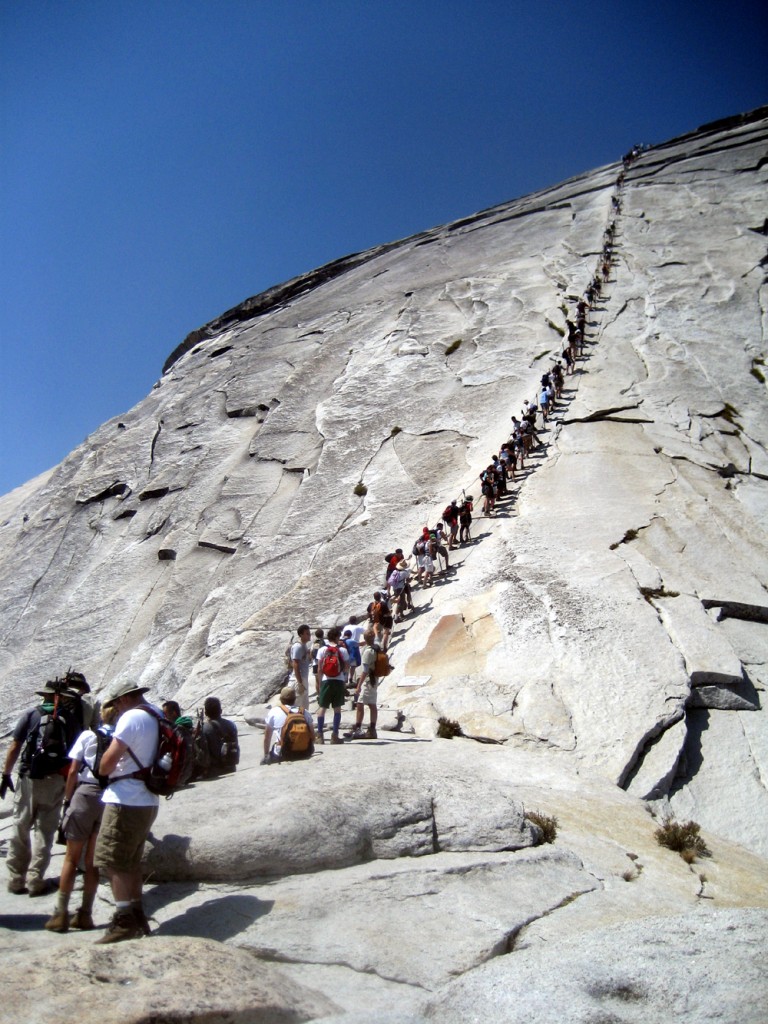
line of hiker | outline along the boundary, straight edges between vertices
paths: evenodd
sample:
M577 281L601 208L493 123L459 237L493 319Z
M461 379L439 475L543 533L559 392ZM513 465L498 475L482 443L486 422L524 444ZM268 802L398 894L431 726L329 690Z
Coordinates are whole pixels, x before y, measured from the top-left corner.
M286 651L289 683L281 689L279 706L270 708L266 720L262 765L312 756L315 744L325 744L326 718L331 711L330 744L342 744L345 739L376 739L378 684L391 669L387 653L395 627L417 608L413 598L414 587L430 588L437 578L451 574L450 552L471 543L474 497L463 492L460 499L451 500L434 526L425 525L406 555L400 546L383 557L386 568L383 588L375 591L367 609L367 623L362 624L353 616L345 627L316 628L313 639L309 624L298 627L298 639ZM567 345L542 377L535 399L524 401L519 418L513 414L511 434L478 477L484 517L492 518L500 501L514 495L510 488L526 470L526 460L544 444L541 435L563 399L565 379L574 373L577 360L583 359L588 326L587 317L600 297L614 261L614 243L625 171L640 150L636 148L625 157L611 201L612 217L605 230L595 271L570 319L566 306ZM342 712L349 692L356 712L355 726L342 737L340 733ZM309 712L311 675L318 707L316 723ZM366 706L369 710L369 725L365 733L362 728Z

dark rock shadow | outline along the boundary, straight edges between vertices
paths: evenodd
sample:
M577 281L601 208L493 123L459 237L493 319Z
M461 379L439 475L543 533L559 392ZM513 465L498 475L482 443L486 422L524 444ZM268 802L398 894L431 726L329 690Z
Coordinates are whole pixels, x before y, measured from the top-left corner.
M225 941L236 936L245 930L257 920L271 911L274 905L273 900L261 900L254 896L246 894L231 894L210 899L200 906L189 908L180 916L162 923L153 934L168 936L181 936L207 938L219 941Z
M705 708L688 708L686 712L686 736L678 763L676 773L669 788L668 795L671 799L677 792L682 789L696 776L703 764L702 736L709 727L710 719L710 711Z

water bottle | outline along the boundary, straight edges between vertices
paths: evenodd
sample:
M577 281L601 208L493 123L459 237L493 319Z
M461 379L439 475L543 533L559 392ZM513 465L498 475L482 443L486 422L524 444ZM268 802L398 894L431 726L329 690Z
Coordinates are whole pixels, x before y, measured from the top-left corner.
M172 758L170 753L166 753L159 759L158 766L163 772L167 773L170 771L172 764Z

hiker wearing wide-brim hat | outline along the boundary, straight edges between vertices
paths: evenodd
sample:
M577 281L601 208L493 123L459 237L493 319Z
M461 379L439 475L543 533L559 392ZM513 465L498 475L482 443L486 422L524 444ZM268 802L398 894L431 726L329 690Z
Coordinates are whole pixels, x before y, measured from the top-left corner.
M100 759L100 774L109 776L110 782L102 798L105 808L94 852L94 865L109 877L116 908L107 932L97 942L111 943L144 937L150 930L142 902L143 879L141 861L146 840L158 811L159 797L146 787L141 770L154 764L158 749L159 729L154 710L143 699L149 688L132 682L125 682L115 687L103 707L116 707L119 715L111 743Z
M66 674L63 681L65 686L70 689L74 689L81 694L90 693L90 687L84 674L75 670L69 669Z
M36 695L42 700L24 713L16 723L3 765L0 783L0 798L4 798L8 792L14 793L13 831L10 836L6 862L9 892L20 895L28 892L32 896L41 896L58 888L52 879L45 879L64 795L64 775L69 764L69 751L82 730L82 717L79 694L66 688L61 680L49 681ZM14 786L13 773L18 763L18 775Z
M34 692L38 695L44 698L63 697L72 700L79 699L79 693L62 686L51 684L47 684L44 688Z
M143 696L151 688L144 686L139 686L131 682L123 684L114 691L108 698L103 701L103 707L107 707L115 704L121 699L126 697L130 698Z

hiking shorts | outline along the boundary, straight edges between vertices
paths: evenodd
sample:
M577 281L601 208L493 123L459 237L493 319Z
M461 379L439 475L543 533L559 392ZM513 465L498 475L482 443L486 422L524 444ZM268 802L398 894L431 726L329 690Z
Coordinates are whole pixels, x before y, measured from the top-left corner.
M67 814L63 823L63 829L66 839L78 842L85 842L94 834L98 832L105 805L101 802L102 790L98 784L82 783L76 788Z
M371 683L367 676L361 690L359 697L357 698L358 702L367 705L377 705L377 686Z
M94 862L99 869L110 869L120 872L134 872L140 869L145 842L158 812L158 806L129 806L114 804L107 804L105 809L95 851Z
M346 696L345 681L343 678L331 679L324 678L320 685L318 705L321 708L340 708L344 705Z

